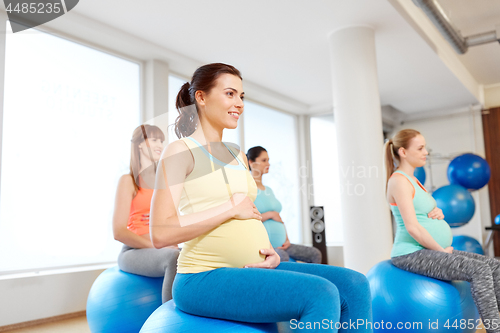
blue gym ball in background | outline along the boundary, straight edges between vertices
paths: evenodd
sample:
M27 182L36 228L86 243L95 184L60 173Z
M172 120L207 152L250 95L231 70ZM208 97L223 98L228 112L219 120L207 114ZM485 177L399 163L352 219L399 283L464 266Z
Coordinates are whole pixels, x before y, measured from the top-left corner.
M424 185L426 180L426 173L424 168L422 167L417 167L414 172L414 176L418 179L421 184Z
M453 239L452 247L456 250L474 253L484 255L484 252L481 245L477 240L472 237L463 235L459 235L461 236L454 236Z
M471 153L467 153L457 157L451 161L448 167L448 178L451 184L456 184L472 190L476 190L481 188L487 184L490 178L491 172L488 163L481 157Z
M494 221L495 223L495 225L500 225L500 214L496 216Z
M433 196L437 203L438 208L442 209L446 222L452 227L458 227L468 223L473 216L475 211L475 203L473 198L469 191L460 185L452 185L454 184L444 186L436 190L433 194Z

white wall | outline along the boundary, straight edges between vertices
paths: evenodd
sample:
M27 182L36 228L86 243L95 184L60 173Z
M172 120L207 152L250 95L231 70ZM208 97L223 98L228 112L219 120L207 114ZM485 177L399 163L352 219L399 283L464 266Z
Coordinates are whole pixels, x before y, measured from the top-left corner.
M481 112L476 109L475 111L463 112L430 118L409 121L397 127L391 135L404 128L411 128L420 131L424 136L426 140L428 150L430 149L432 155L439 154L447 157L469 152L485 157L484 140L482 127ZM481 189L472 193L476 206L476 210L474 215L470 222L464 226L452 229L453 235L466 235L476 238L482 245L487 235L483 227L491 225L490 216L488 187L486 186ZM447 168L451 160L443 160L431 162L432 176L433 184L436 189L442 186L449 184L447 177ZM425 166L427 178L424 186L429 190L431 185L430 180L429 163Z
M500 107L500 84L494 84L496 85L491 85L484 88L485 106L487 108Z
M0 327L17 323L45 318L67 314L76 312L85 311L88 294L93 283L100 273L105 269L102 266L84 271L76 271L63 273L60 271L49 272L45 273L41 272L38 276L34 274L30 276L11 278L0 277Z

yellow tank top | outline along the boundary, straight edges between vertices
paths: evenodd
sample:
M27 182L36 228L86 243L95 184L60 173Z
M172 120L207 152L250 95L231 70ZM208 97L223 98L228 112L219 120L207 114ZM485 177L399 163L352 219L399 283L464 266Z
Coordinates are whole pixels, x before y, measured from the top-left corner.
M178 273L197 273L224 267L243 267L247 264L262 262L266 257L258 252L264 248L270 248L270 242L265 228L260 220L254 219L241 220L235 219L230 219L210 231L184 243L182 250L178 259ZM180 139L189 147L194 158L194 170L186 177L179 205L180 212L185 215L206 210L224 203L228 201L233 193L244 193L254 201L257 194L256 183L244 163L237 158L238 153L236 149L227 147L230 152L238 163L238 165L225 164L211 155L202 145L193 138L189 137Z

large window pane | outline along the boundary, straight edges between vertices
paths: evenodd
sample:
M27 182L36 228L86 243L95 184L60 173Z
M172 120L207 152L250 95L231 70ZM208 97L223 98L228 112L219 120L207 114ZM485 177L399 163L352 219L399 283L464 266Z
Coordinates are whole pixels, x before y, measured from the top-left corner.
M318 206L324 206L325 216L325 231L327 244L338 245L343 242L343 232L340 215L340 194L337 145L335 127L333 120L333 115L318 117L312 117L310 123L312 164L314 195L314 204Z
M293 243L299 243L302 241L301 232L301 217L298 169L298 151L296 127L296 117L282 113L251 102L245 102L244 130L245 136L245 149L247 150L254 146L262 146L267 150L270 158L270 165L269 173L263 176L263 182L265 186L270 186L273 190L277 198L282 204L283 208L280 215L285 223L290 241Z
M138 64L44 33L31 29L23 33L6 33L5 101L3 115L0 203L0 271L9 271L115 261L121 245L113 239L111 224L117 181L122 174L128 173L130 154L130 140L133 129L140 124L140 68Z

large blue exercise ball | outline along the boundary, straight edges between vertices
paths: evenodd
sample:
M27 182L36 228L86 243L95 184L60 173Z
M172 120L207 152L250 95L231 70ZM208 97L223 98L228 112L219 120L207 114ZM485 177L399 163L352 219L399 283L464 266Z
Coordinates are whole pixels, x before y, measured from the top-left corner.
M460 185L447 185L438 189L432 194L437 203L437 207L443 211L445 221L452 227L458 227L467 224L473 216L475 211L475 203L473 198L469 191Z
M162 291L163 277L157 278L152 278L123 272L116 267L112 267L101 273L92 286L87 301L87 307L86 311L87 319L91 332L114 333L138 333L146 320L156 309L162 305L161 295Z
M275 247L281 247L286 240L286 230L285 225L281 222L276 221L271 219L270 219L263 222L264 227L265 227L269 237L272 246Z
M155 311L147 320L140 331L140 333L191 333L196 332L217 333L221 332L240 333L280 333L293 332L290 328L290 322L272 323L247 323L225 320L197 316L186 313L177 308L173 300L165 303Z
M424 167L417 167L416 169L415 167L414 175L419 181L422 185L424 185L426 180L426 173Z
M450 163L448 167L448 178L451 184L456 184L472 190L476 190L481 188L487 184L490 178L491 174L490 168L486 160L479 156L471 153L467 153L454 158Z
M500 225L500 214L496 216L494 220L495 225Z
M468 282L462 281L443 281L404 271L394 266L387 260L376 265L366 274L370 285L372 301L374 332L396 331L402 331L426 333L449 332L474 333L476 329L476 321L479 316L470 292L470 286ZM474 320L473 328L460 329L460 320ZM444 327L448 324L449 328ZM455 327L451 326L455 323Z
M461 236L454 236L453 239L452 247L456 250L474 253L484 255L484 252L481 245L477 240L472 237L463 235L459 235Z

